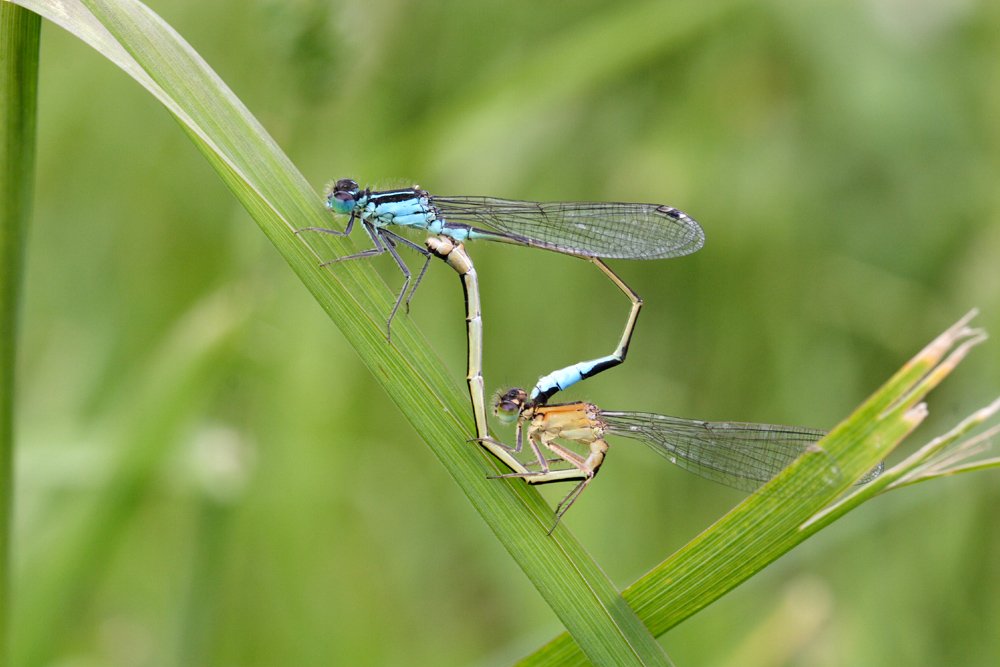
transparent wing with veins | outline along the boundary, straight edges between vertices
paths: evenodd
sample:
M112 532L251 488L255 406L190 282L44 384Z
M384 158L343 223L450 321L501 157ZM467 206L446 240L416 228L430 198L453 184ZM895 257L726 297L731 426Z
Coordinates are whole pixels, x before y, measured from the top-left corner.
M606 424L606 433L640 441L678 466L708 479L739 489L752 492L774 477L826 435L825 431L808 428L778 425L735 422L713 422L685 419L650 413L601 411L600 415ZM868 483L882 473L883 466L880 462L857 483ZM831 458L832 469L837 473L831 477L830 484L835 484L839 478L839 470Z
M431 196L430 201L444 221L454 223L458 222L494 230L502 235L533 241L537 245L569 254L614 259L661 259L686 255L701 249L705 239L703 230L693 218L673 207L653 204L590 202L533 202L484 197L447 197Z

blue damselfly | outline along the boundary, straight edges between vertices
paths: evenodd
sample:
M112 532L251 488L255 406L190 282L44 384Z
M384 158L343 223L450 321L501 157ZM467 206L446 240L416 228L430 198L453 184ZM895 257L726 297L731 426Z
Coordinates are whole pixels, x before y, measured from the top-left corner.
M374 192L369 187L363 190L352 179L340 179L329 190L325 201L332 212L350 216L344 231L316 228L302 229L338 235L349 235L356 220L360 220L375 248L332 260L339 261L391 253L406 278L387 323L387 333L391 336L391 321L404 299L407 306L434 254L389 229L391 225L422 230L452 239L456 243L481 239L550 250L586 259L599 267L630 299L632 307L619 345L611 355L569 366L541 378L531 394L532 400L543 403L558 391L620 363L624 360L642 301L602 260L607 259L661 259L681 256L695 252L704 245L704 232L694 219L674 207L652 204L586 202L532 202L483 197L452 197L431 195L417 187ZM396 249L398 244L403 244L424 255L426 260L411 290L411 274Z

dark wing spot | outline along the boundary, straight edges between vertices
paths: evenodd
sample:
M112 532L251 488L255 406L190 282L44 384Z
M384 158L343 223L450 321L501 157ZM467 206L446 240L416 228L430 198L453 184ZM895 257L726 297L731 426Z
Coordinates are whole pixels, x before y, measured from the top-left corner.
M667 215L668 217L679 220L682 216L681 212L674 208L666 205L661 205L656 210Z

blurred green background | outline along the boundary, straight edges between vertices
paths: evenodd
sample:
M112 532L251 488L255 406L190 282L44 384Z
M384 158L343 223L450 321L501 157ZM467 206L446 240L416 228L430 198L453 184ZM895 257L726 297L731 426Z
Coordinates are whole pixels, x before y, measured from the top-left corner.
M707 230L706 248L686 259L612 264L646 301L626 365L566 393L614 409L831 428L930 339L975 305L979 324L1000 333L1000 9L973 0L832 2L463 2L175 1L150 4L194 46L268 129L316 188L344 176L372 186L416 182L431 192L545 200L609 200L666 203L692 214ZM166 111L130 78L73 37L46 24L42 39L37 200L28 253L18 414L15 649L18 665L501 665L520 657L561 631L561 626L339 334ZM922 485L876 500L791 553L742 587L660 639L677 665L987 665L1000 663L1000 477L986 472ZM552 253L481 243L470 247L483 285L486 386L527 385L554 368L613 350L628 304L592 265ZM742 496L671 467L649 452L620 440L602 474L564 519L621 588L697 535ZM931 418L902 448L911 450L1000 394L1000 345L989 340L930 398ZM434 263L412 304L411 315L457 378L464 378L464 306L456 274ZM402 281L390 258L372 262L394 291Z

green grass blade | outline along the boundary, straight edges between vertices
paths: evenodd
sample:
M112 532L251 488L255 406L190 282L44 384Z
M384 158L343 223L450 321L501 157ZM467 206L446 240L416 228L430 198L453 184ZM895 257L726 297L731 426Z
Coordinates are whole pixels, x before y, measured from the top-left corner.
M403 316L394 320L392 344L386 344L384 324L395 298L366 262L347 262L319 268L319 261L355 251L349 240L327 237L312 240L294 235L293 230L309 226L329 227L331 220L319 198L261 126L200 57L149 9L137 2L35 2L23 0L19 2L71 31L132 75L167 107L338 327L398 407L447 468L502 543L549 604L593 663L622 665L668 665L665 654L600 569L564 527L546 537L552 514L539 495L520 481L487 480L496 470L478 449L465 441L472 435L471 413L466 396L414 326Z
M19 300L23 271L24 243L30 217L33 196L40 22L39 16L13 4L0 1L0 665L8 665L9 655L8 642L10 587L9 564L13 478L12 465L14 441L13 419Z
M706 531L622 593L653 634L658 636L725 594L859 503L845 505L837 512L812 523L808 521L886 455L923 420L927 410L919 401L955 367L971 346L984 339L980 332L966 327L969 315L931 343L818 444L830 457L818 452L802 457L768 485L768 492L751 496ZM586 660L567 635L561 635L518 664L524 666L585 665ZM840 484L829 488L820 482L832 456L840 467ZM885 481L880 478L856 491L858 498L873 498L893 477L887 473Z

